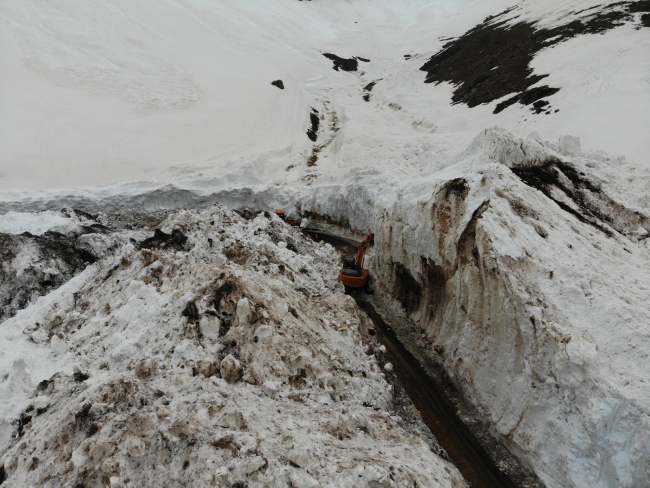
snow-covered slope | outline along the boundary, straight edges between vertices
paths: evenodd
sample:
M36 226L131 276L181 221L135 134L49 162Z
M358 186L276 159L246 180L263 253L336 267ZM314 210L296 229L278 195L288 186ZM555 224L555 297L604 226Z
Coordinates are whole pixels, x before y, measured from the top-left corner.
M648 165L649 86L648 35L637 19L599 35L585 34L544 49L531 61L536 74L551 74L543 83L562 88L551 100L555 113L534 116L527 107L518 105L493 115L495 102L472 108L450 104L453 86L425 84L421 66L450 39L458 37L490 15L496 15L517 2L504 0L476 1L381 2L361 1L297 2L293 0L209 2L171 1L160 2L105 0L78 4L11 0L0 7L2 88L0 92L0 184L5 190L32 188L50 189L146 180L155 185L199 179L203 187L278 183L311 184L358 177L370 171L404 176L435 172L459 146L464 147L480 130L497 123L521 137L536 129L544 139L554 140L565 133L580 136L584 147L626 157L637 164ZM525 2L505 16L512 22L542 20L545 28L578 18L587 18L590 13L574 14L599 2ZM366 58L354 72L332 70L333 63L321 54ZM306 135L313 106L321 119L317 142L310 141ZM270 84L282 78L284 91ZM308 163L316 154L317 164Z
M436 455L420 437L405 432L391 415L393 394L375 357L361 341L362 329L373 324L356 309L353 299L335 290L338 255L329 245L317 245L273 216L244 220L235 213L216 206L200 212L181 211L169 217L160 231L137 247L127 246L113 260L94 264L59 289L42 298L0 326L0 368L7 373L0 384L0 445L4 486L151 486L155 485L188 486L396 487L401 486L461 487L466 485L453 465Z

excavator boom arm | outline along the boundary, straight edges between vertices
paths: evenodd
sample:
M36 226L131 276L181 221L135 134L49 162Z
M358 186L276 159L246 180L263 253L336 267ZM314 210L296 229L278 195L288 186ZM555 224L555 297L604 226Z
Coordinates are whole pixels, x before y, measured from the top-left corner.
M373 233L368 233L363 240L359 246L356 258L355 263L357 269L362 269L365 252L371 241L373 237Z

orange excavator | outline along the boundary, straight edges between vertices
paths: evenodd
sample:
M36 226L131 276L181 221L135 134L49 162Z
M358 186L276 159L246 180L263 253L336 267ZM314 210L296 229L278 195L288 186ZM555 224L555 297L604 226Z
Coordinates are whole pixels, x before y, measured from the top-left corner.
M278 209L279 210L275 210L275 214L279 216L280 218L288 224L292 226L299 226L301 222L301 220L287 217L284 210Z
M370 273L368 269L363 268L365 252L367 248L374 239L374 234L369 232L360 244L356 257L352 256L346 256L343 260L343 266L338 276L338 280L345 286L346 292L352 289L358 289L364 287L368 293L372 293L370 286Z

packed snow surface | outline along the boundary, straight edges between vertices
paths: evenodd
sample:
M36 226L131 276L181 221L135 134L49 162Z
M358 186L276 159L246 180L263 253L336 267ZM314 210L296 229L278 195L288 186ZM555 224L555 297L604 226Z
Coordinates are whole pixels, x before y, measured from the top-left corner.
M373 325L336 283L338 255L330 245L317 245L273 215L246 220L218 205L202 211L180 211L168 217L160 230L137 246L131 244L87 268L54 292L40 298L0 326L0 371L7 372L0 382L0 449L5 487L42 486L188 486L399 487L403 486L458 487L466 486L455 467L432 452L422 438L405 432L391 415L393 392L374 356L361 341L361 329Z

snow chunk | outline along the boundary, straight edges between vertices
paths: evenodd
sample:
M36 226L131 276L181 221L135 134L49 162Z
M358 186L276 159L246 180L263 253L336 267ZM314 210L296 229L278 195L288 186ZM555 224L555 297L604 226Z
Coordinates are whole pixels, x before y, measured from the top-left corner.
M564 135L559 138L559 151L564 155L570 156L577 155L581 153L581 145L580 138L575 136L568 135Z
M236 314L238 321L240 325L244 325L249 324L252 317L252 309L250 303L247 298L244 297L238 301L237 305Z
M258 327L255 334L258 338L260 340L265 339L272 336L273 334L273 329L272 327L267 325L263 325L263 326Z
M123 452L129 457L136 458L144 456L146 446L144 442L140 437L134 436L129 436L125 441L122 446Z
M292 470L290 475L291 487L310 488L320 488L320 483L309 474L303 470Z
M53 335L51 341L51 347L53 351L56 355L64 355L67 350L67 346L65 342L60 338L56 335Z
M54 231L65 234L79 230L80 224L78 219L63 216L58 212L46 211L38 213L27 213L10 211L3 215L0 215L0 233L13 234L17 235L26 232L36 235L41 235L49 231Z
M573 364L580 365L585 365L596 359L598 355L596 347L593 343L585 340L573 340L566 345L566 350L570 360Z
M220 370L222 378L229 383L234 383L240 380L242 375L242 368L240 362L230 354L220 363Z
M208 315L200 318L199 325L202 335L208 339L214 341L218 341L220 328L221 323L218 317L215 317L211 315Z

